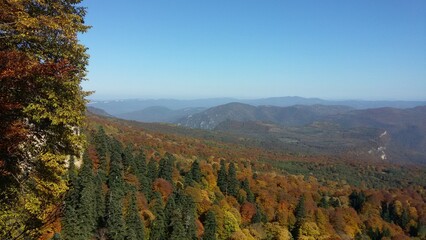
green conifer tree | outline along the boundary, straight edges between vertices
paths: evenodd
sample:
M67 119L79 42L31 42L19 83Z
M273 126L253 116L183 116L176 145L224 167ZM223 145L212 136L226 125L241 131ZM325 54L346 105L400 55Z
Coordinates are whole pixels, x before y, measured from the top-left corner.
M217 184L221 191L226 195L228 192L228 179L227 172L225 164L225 161L222 159L220 162L220 168L218 172L217 179Z
M244 191L245 191L247 196L246 195L246 200L249 202L254 203L255 201L255 197L253 193L250 188L249 182L247 178L245 178L243 182L242 180L241 187Z
M227 182L228 188L228 193L233 196L236 197L237 197L239 189L238 190L239 184L239 183L237 179L236 174L235 164L232 161L229 166L228 177L228 184Z
M162 178L170 182L172 181L172 175L173 171L174 159L173 155L166 153L165 157L160 160L159 168L158 173L158 178Z
M292 234L295 239L298 239L300 234L300 230L302 226L305 221L306 214L305 201L305 197L303 194L299 199L297 206L296 206L294 214L296 218L296 222L295 225L292 230Z
M151 158L148 163L147 170L147 174L146 174L148 178L149 183L152 184L152 182L156 179L158 175L158 171L157 162L152 158Z
M191 174L192 180L198 183L200 183L202 178L202 176L199 162L200 161L196 160L192 163L190 172Z
M216 234L216 230L217 226L216 219L215 215L213 211L208 211L205 218L204 223L204 233L202 237L203 240L215 240L217 239Z
M131 199L128 210L127 209L126 220L126 231L127 235L126 240L142 240L145 238L144 233L144 225L143 221L140 216L136 203L136 198L135 191L133 191L132 194Z
M154 205L152 208L152 210L155 216L155 218L151 225L150 240L162 240L166 239L166 221L163 206L163 202L161 196L161 194L157 192L154 192L153 197Z
M109 140L108 137L105 132L103 127L99 126L98 130L95 135L94 138L94 143L99 160L99 166L98 164L97 174L101 177L102 181L106 181L107 161L108 144Z

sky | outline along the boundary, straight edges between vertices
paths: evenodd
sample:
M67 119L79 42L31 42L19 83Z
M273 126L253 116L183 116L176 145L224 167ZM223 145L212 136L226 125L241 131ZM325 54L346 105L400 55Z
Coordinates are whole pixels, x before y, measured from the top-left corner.
M103 0L87 0L82 3L87 9L86 23L93 27L79 38L88 48L90 58L87 79L82 85L85 90L96 91L90 99L165 98L188 99L221 97L254 98L288 96L317 97L327 99L402 100L426 100L426 0L360 0L354 1L332 0L213 0L125 0L121 1Z

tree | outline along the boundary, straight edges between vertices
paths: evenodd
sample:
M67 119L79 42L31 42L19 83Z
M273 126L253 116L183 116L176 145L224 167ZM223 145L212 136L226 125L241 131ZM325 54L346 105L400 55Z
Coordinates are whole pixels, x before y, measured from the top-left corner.
M78 127L82 125L84 118L86 93L81 89L80 84L85 75L88 56L85 52L85 47L78 43L77 35L89 29L84 24L85 9L80 6L80 0L48 1L32 1L28 0L16 1L5 0L0 2L0 169L0 229L0 239L30 238L35 239L41 233L37 230L55 218L56 211L53 211L67 189L65 177L66 171L66 155L79 155L83 145L83 136L78 134Z
M237 179L235 165L232 161L229 166L228 177L227 181L228 189L228 193L233 196L237 198L238 192L239 183Z
M201 181L202 176L199 162L200 161L196 160L192 163L190 171L192 178L192 180L198 183L202 182Z
M93 162L89 157L87 151L85 151L83 159L83 164L78 178L78 182L80 191L79 204L78 203L77 213L80 220L79 223L79 233L75 236L81 236L81 238L75 238L78 239L90 239L93 235L97 222L95 194L95 184L93 170Z
M122 200L119 195L120 194L115 193L116 191L115 189L111 189L109 193L107 207L108 215L106 223L108 230L107 236L108 234L109 239L116 240L124 240L126 235L125 229L125 225L123 217L122 206Z
M94 136L94 143L99 160L99 165L97 170L100 177L102 181L105 181L106 177L107 166L107 162L108 142L108 137L105 132L103 127L99 126L98 130Z
M305 197L303 194L299 199L298 203L295 209L294 214L296 218L296 222L294 227L292 231L292 234L296 240L300 235L300 231L305 221L306 214L305 201Z
M208 211L205 218L204 223L204 233L202 239L205 240L215 240L217 239L216 234L216 219L215 215L213 211Z
M363 191L359 192L358 192L354 190L349 196L350 204L357 212L358 213L360 212L366 200L366 197Z
M241 187L244 191L245 191L247 196L246 195L246 200L251 203L254 203L255 201L255 197L253 193L250 188L249 182L247 178L245 178L243 182L242 180Z
M158 170L157 163L152 157L148 163L147 170L147 174L146 174L150 183L152 184L152 182L156 179L158 175Z
M156 191L153 195L153 200L154 204L152 208L153 214L154 212L155 217L154 221L152 223L150 235L150 240L160 240L165 239L166 235L166 221L163 206L163 202L161 196L161 194L157 192Z
M123 240L125 237L125 226L123 217L122 200L124 193L124 188L125 184L123 178L123 172L121 152L121 144L117 140L113 139L111 149L110 172L108 176L108 183L109 189L107 203L107 216L106 225L108 229L108 233L107 234L110 239L117 240Z
M126 231L127 235L126 240L142 240L145 238L144 233L144 224L141 218L138 210L136 204L136 196L134 190L132 193L131 199L128 210L127 209L126 220Z
M170 182L172 181L172 177L174 161L174 157L171 154L167 153L166 153L165 157L163 157L160 161L158 172L158 178L162 178Z
M223 193L227 194L228 192L228 179L227 172L225 164L225 161L222 159L220 162L220 168L217 175L217 185Z

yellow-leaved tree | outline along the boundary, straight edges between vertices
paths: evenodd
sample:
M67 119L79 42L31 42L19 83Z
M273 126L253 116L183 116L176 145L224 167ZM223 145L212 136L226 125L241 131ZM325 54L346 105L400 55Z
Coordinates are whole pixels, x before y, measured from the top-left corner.
M77 34L88 29L84 23L85 9L79 5L81 0L1 0L0 5L0 206L0 239L35 239L41 232L42 227L54 218L67 187L65 176L67 155L79 155L84 144L84 138L78 132L84 118L86 93L81 88L80 83L85 77L88 58L85 47L78 42Z

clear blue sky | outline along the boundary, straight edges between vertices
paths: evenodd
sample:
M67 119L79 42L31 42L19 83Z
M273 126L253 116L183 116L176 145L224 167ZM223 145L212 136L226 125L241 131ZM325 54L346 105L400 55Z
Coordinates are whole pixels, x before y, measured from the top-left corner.
M87 23L93 27L89 32L81 36L81 41L89 48L90 60L88 81L83 83L84 89L97 91L91 98L98 99L139 98L174 98L185 99L219 97L251 98L281 96L319 97L329 99L381 99L426 100L426 0L399 0L359 0L355 1L335 0L296 0L292 1L276 0L125 0L121 1L103 0L87 0L82 4L88 7Z

